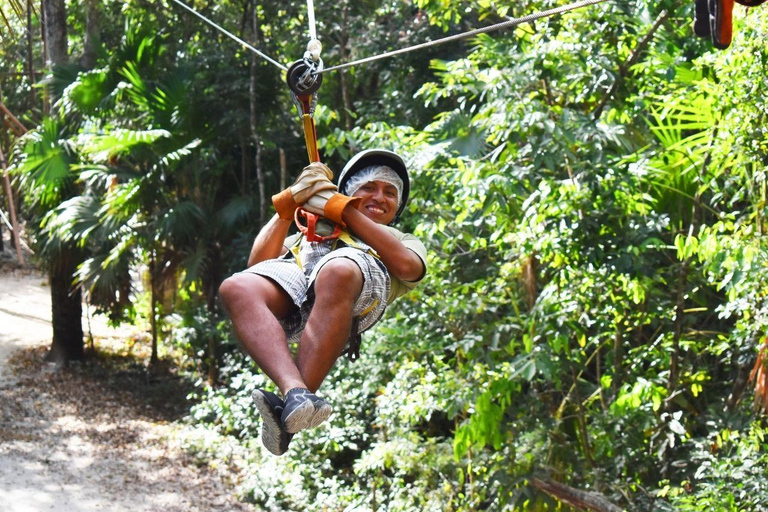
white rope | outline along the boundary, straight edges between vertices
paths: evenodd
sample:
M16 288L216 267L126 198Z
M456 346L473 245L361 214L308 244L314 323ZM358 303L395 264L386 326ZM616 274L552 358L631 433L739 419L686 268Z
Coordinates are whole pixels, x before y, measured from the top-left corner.
M316 32L316 26L314 8L313 0L307 0L308 17L309 27L309 39L313 40L317 39Z
M480 34L502 29L514 27L521 24L530 22L538 19L555 15L567 12L591 5L598 4L608 0L584 0L559 7L513 19L486 27L420 44L384 53L374 56L361 59L347 63L329 67L317 72L320 74L347 68L357 65L371 62L382 59L391 57L445 43L475 36Z
M226 30L204 16L195 10L189 7L179 0L171 0L201 19L213 27L239 43L245 47L281 69L281 70L285 71L289 70L286 66L278 62L262 52Z

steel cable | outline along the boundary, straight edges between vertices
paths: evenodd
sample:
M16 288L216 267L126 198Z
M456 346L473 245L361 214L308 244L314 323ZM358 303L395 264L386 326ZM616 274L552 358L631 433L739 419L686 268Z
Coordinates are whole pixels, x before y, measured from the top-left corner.
M317 72L322 74L351 67L357 65L371 62L382 59L391 57L445 43L475 36L480 34L512 27L546 17L567 12L591 5L602 3L608 0L584 0L578 2L513 19L486 27L420 44L396 50L338 65L329 67Z
M273 59L267 55L244 41L207 18L195 10L189 7L179 0L171 0L201 19L213 27L239 43L245 47L281 69L281 70L285 71L289 70L286 66Z

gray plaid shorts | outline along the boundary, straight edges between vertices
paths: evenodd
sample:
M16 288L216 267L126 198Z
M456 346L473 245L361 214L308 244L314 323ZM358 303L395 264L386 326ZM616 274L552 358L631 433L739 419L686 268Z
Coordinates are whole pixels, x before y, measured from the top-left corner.
M305 264L303 269L290 257L262 261L242 272L252 273L269 278L286 291L298 308L294 313L279 321L285 332L289 342L298 342L305 327L314 303L314 283L318 273L325 263L335 258L346 258L355 262L360 269L364 280L362 291L353 308L353 317L358 317L356 334L360 334L374 325L381 317L386 309L391 283L389 274L381 261L368 253L355 248L343 247L330 251L330 243L303 243L301 249L301 259Z

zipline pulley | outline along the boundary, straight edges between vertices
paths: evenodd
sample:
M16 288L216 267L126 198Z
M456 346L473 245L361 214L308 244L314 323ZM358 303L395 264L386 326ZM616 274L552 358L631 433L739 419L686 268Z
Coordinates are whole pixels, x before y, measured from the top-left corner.
M318 63L306 57L296 61L289 67L286 76L287 85L294 94L298 96L307 96L316 92L322 83L322 77L319 73L322 68L322 59L318 59Z

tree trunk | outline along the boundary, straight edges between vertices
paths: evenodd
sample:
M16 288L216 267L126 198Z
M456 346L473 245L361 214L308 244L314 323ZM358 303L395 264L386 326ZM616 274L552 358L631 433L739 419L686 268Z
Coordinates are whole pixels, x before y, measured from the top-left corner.
M343 106L345 123L346 130L350 130L354 127L352 114L353 110L352 103L350 99L346 70L340 70L339 75ZM339 39L341 62L346 62L349 60L348 45L349 36L348 35L348 2L342 8L342 14L341 33Z
M45 28L47 24L46 20L45 3L46 0L40 0L40 14L41 35L43 51L42 53L43 63L43 67L45 67L45 61L47 60L48 50L48 42L46 30ZM44 101L45 99L45 92L44 94Z
M59 255L49 269L49 277L51 290L53 338L51 347L46 357L47 361L55 362L60 366L64 365L69 361L82 359L84 355L84 336L82 326L82 295L80 289L72 286L73 276L78 264L77 254L73 251L64 249Z
M8 201L9 212L13 234L13 242L15 246L19 264L24 265L24 259L21 247L20 231L16 217L16 210L10 181L7 170L7 164L4 153L0 147L0 169L2 172L2 178L4 191Z
M623 346L623 336L620 321L616 326L616 332L614 336L613 351L613 378L611 384L611 390L613 398L617 397L623 383L623 361L624 357Z
M80 61L81 65L86 69L90 69L95 68L101 43L101 21L100 0L87 0L86 5L86 24L83 45L84 45L83 54Z
M255 163L257 182L259 194L259 225L262 226L266 223L266 196L265 185L262 166L262 152L260 138L257 128L257 99L256 94L257 74L260 61L255 54L252 53L250 67L250 124L252 140L255 148ZM252 12L252 37L256 48L260 47L260 41L258 19L258 9L255 0L254 1Z
M156 274L156 255L153 249L151 256L149 267L150 296L150 316L151 338L151 353L149 365L154 366L158 361L158 346L157 323L157 291L156 289L158 280Z
M27 0L26 10L27 8L27 49L26 47L27 54L27 71L30 82L30 95L31 105L35 106L36 100L36 89L31 85L34 85L36 81L34 70L33 49L33 36L32 13L32 0Z
M530 482L532 486L549 494L563 503L580 510L586 510L594 512L622 512L624 509L612 503L602 495L595 492L589 492L574 488L565 484L548 479L533 478Z
M6 139L5 114L0 109L0 151L2 151L2 147L4 146ZM4 228L5 223L0 221L0 253L4 252L5 248L4 243L4 238L3 234ZM0 78L0 102L2 102L2 93L3 83ZM0 205L3 204L0 200Z
M43 0L44 22L44 29L46 37L46 67L50 67L56 65L66 64L68 60L67 39L67 17L65 0Z
M209 252L210 260L207 271L203 276L203 290L205 297L209 318L213 321L216 313L216 300L218 289L222 281L222 264L220 260L221 249L217 243ZM212 329L207 341L208 355L208 382L210 386L214 386L218 380L219 374L219 365L218 340Z

